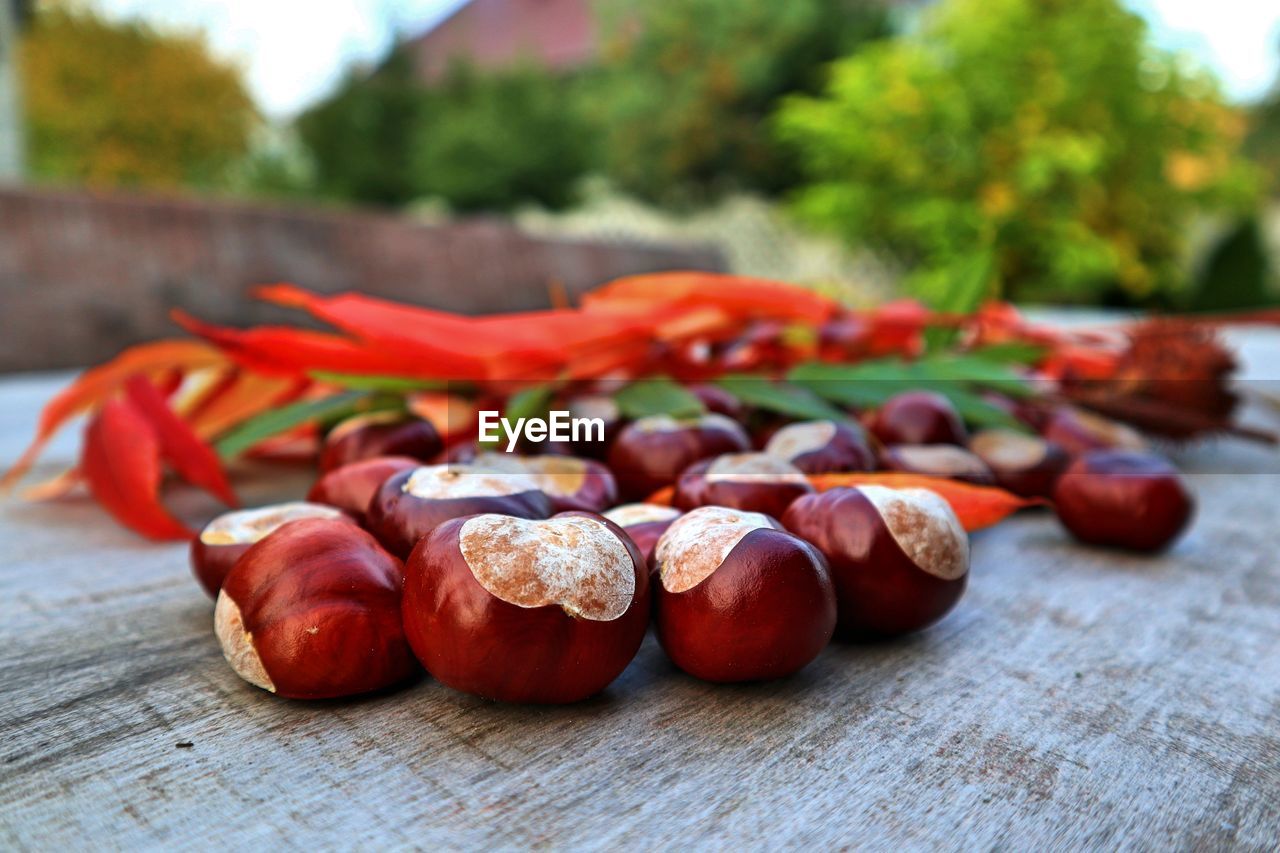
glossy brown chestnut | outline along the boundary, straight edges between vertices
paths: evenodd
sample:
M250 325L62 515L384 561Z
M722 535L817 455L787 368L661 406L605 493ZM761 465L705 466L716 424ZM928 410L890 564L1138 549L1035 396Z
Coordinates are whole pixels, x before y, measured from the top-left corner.
M740 422L746 414L746 408L739 398L728 390L715 385L705 384L697 384L689 387L689 391L700 400L708 412L720 414Z
M340 422L326 434L321 450L320 470L324 472L365 459L382 456L407 456L426 462L434 459L443 449L443 444L435 428L427 421L394 411L382 411L353 416Z
M949 478L979 485L992 485L995 479L989 467L974 453L950 444L928 445L897 445L884 448L881 453L882 466L890 470Z
M1059 479L1053 493L1054 505L1059 518L1068 531L1083 542L1146 552L1159 551L1171 544L1186 528L1194 512L1194 499L1176 468L1160 457L1129 451L1101 450L1086 453L1072 463Z
M766 515L717 507L702 507L675 520L658 542L653 556L656 633L666 653L679 668L696 677L715 682L766 680L791 675L812 661L829 642L836 623L836 595L824 558L808 543L782 530L776 521Z
M688 510L703 506L721 506L779 517L794 500L813 491L805 475L790 463L765 453L724 454L696 463L683 472L677 482L673 502L677 508Z
M551 501L527 474L502 472L464 464L449 464L419 467L396 474L384 482L374 494L366 513L367 526L392 554L407 557L419 540L444 521L477 513L495 513L530 519L545 519L552 513Z
M336 508L316 502L291 502L252 509L235 511L218 516L206 525L191 544L190 561L194 575L209 597L216 599L226 577L237 560L253 545L284 524L301 519L312 518L332 519L354 523L352 519Z
M951 507L934 492L923 489L892 489L876 486L837 488L797 500L783 517L784 527L813 544L827 559L838 595L839 633L843 638L888 637L918 630L934 623L953 608L966 586L969 566L969 545L967 536Z
M845 422L826 420L816 420L790 424L773 433L765 447L766 453L787 461L806 474L837 472L872 471L876 466L876 457L862 428Z
M887 400L871 420L871 430L885 445L904 444L919 445L930 444L945 444L964 445L968 438L963 422L950 400L938 393L926 391L909 391L894 396Z
M708 414L696 418L678 419L662 415L643 418L633 422L623 429L610 450L609 465L614 474L623 498L642 501L657 490L673 483L684 469L695 462L726 453L750 451L750 440L746 432L736 421L719 414Z
M1037 436L1005 429L988 429L975 434L970 441L970 451L985 463L994 476L996 485L1021 496L1046 498L1050 495L1057 480L1070 461L1068 454L1057 444Z
M421 461L406 456L384 456L367 459L341 466L325 473L312 487L307 496L309 502L329 505L343 510L363 525L365 521L365 512L375 492L390 477L403 471L421 466Z
M240 678L283 697L312 699L348 696L385 688L407 679L417 669L401 623L400 604L403 580L402 563L384 551L370 535L351 523L326 519L308 519L285 524L251 548L228 575L215 607L215 630L225 656Z
M594 695L609 685L633 659L647 630L650 609L648 576L635 545L615 524L595 515L568 512L542 521L487 514L457 519L441 524L415 548L407 564L403 613L406 632L416 655L433 676L450 687L490 699L523 703L570 703Z
M1073 457L1092 450L1112 449L1136 451L1147 450L1147 442L1137 431L1123 424L1085 410L1064 406L1056 409L1048 414L1041 431L1043 437L1057 444Z
M658 540L676 518L681 516L682 512L674 507L647 503L632 503L616 507L603 513L603 517L617 524L632 540L639 550L644 561L648 564Z
M594 460L558 455L523 456L515 454L485 452L477 455L471 464L479 468L489 468L498 472L522 473L528 475L542 492L549 496L554 512L579 511L598 513L618 502L618 490L612 472L603 464Z

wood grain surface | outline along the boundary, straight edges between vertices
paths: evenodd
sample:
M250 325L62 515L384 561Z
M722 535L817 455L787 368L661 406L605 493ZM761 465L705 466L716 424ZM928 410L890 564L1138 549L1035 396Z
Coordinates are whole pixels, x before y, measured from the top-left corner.
M1026 515L975 537L971 589L954 613L932 630L893 643L833 646L799 676L779 683L727 688L702 684L673 670L651 638L615 685L598 699L564 709L498 706L454 692L424 677L404 690L355 701L303 703L277 699L240 681L224 663L211 630L212 607L190 577L183 546L147 544L113 525L85 499L42 506L0 504L0 846L17 849L275 847L775 847L1087 849L1148 848L1275 850L1280 842L1280 484L1274 451L1224 441L1178 455L1194 475L1201 509L1194 531L1166 556L1142 559L1072 545L1048 514ZM39 406L66 376L0 381L0 464L15 458ZM301 493L307 479L302 471L263 467L250 473L245 497L254 502ZM71 457L78 435L58 441L40 472L50 474ZM176 504L192 520L217 510L198 495L181 493ZM1265 365L1280 365L1280 346L1269 337L1251 341Z

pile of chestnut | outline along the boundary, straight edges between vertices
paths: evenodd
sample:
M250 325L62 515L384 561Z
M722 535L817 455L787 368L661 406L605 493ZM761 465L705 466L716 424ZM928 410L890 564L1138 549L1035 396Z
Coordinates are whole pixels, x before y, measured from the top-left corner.
M1081 411L1059 410L1030 424L1037 432L985 431L971 436L946 397L926 392L902 393L862 420L768 423L751 433L743 407L719 389L699 389L709 413L684 420L661 415L623 423L607 399L577 402L612 414L604 443L527 455L491 453L469 445L445 448L430 422L397 414L362 415L341 423L324 438L320 475L305 501L229 513L211 521L192 545L192 565L201 585L216 599L215 630L226 657L241 678L283 697L338 698L404 683L422 667L444 684L488 699L526 703L567 703L587 698L608 686L632 661L650 625L673 664L697 678L722 683L780 678L804 668L835 636L847 641L891 637L922 629L950 612L966 587L970 541L951 507L932 490L860 486L815 492L806 475L882 468L947 476L1052 500L1066 529L1085 542L1149 551L1165 547L1184 529L1193 502L1175 468L1141 448L1139 436ZM672 506L643 503L654 490L673 485Z

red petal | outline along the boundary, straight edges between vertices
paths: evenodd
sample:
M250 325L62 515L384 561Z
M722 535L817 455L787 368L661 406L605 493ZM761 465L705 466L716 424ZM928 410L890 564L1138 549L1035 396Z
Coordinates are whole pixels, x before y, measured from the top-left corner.
M160 443L146 418L126 401L114 400L104 404L99 412L89 423L86 430L81 466L91 491L97 501L123 525L151 539L160 540L190 539L194 533L171 516L159 502L158 495L161 480Z
M178 475L187 482L204 489L229 506L238 506L239 502L229 482L221 461L213 449L193 432L191 426L172 411L160 391L144 376L134 376L126 382L127 399L149 423L160 445L163 458L171 464Z

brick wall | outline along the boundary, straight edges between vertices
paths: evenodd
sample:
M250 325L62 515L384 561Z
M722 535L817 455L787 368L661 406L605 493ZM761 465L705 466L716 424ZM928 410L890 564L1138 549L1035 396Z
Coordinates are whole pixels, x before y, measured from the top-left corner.
M675 268L721 269L723 261L715 250L529 237L502 221L479 220L432 227L389 215L320 211L198 200L178 200L0 188L0 371L85 365L108 358L128 344L176 333L167 312L178 306L209 320L237 324L278 321L291 314L247 300L245 290L258 282L291 281L326 293L349 289L455 311L473 313L546 307L548 282L559 281L574 294L619 275Z

